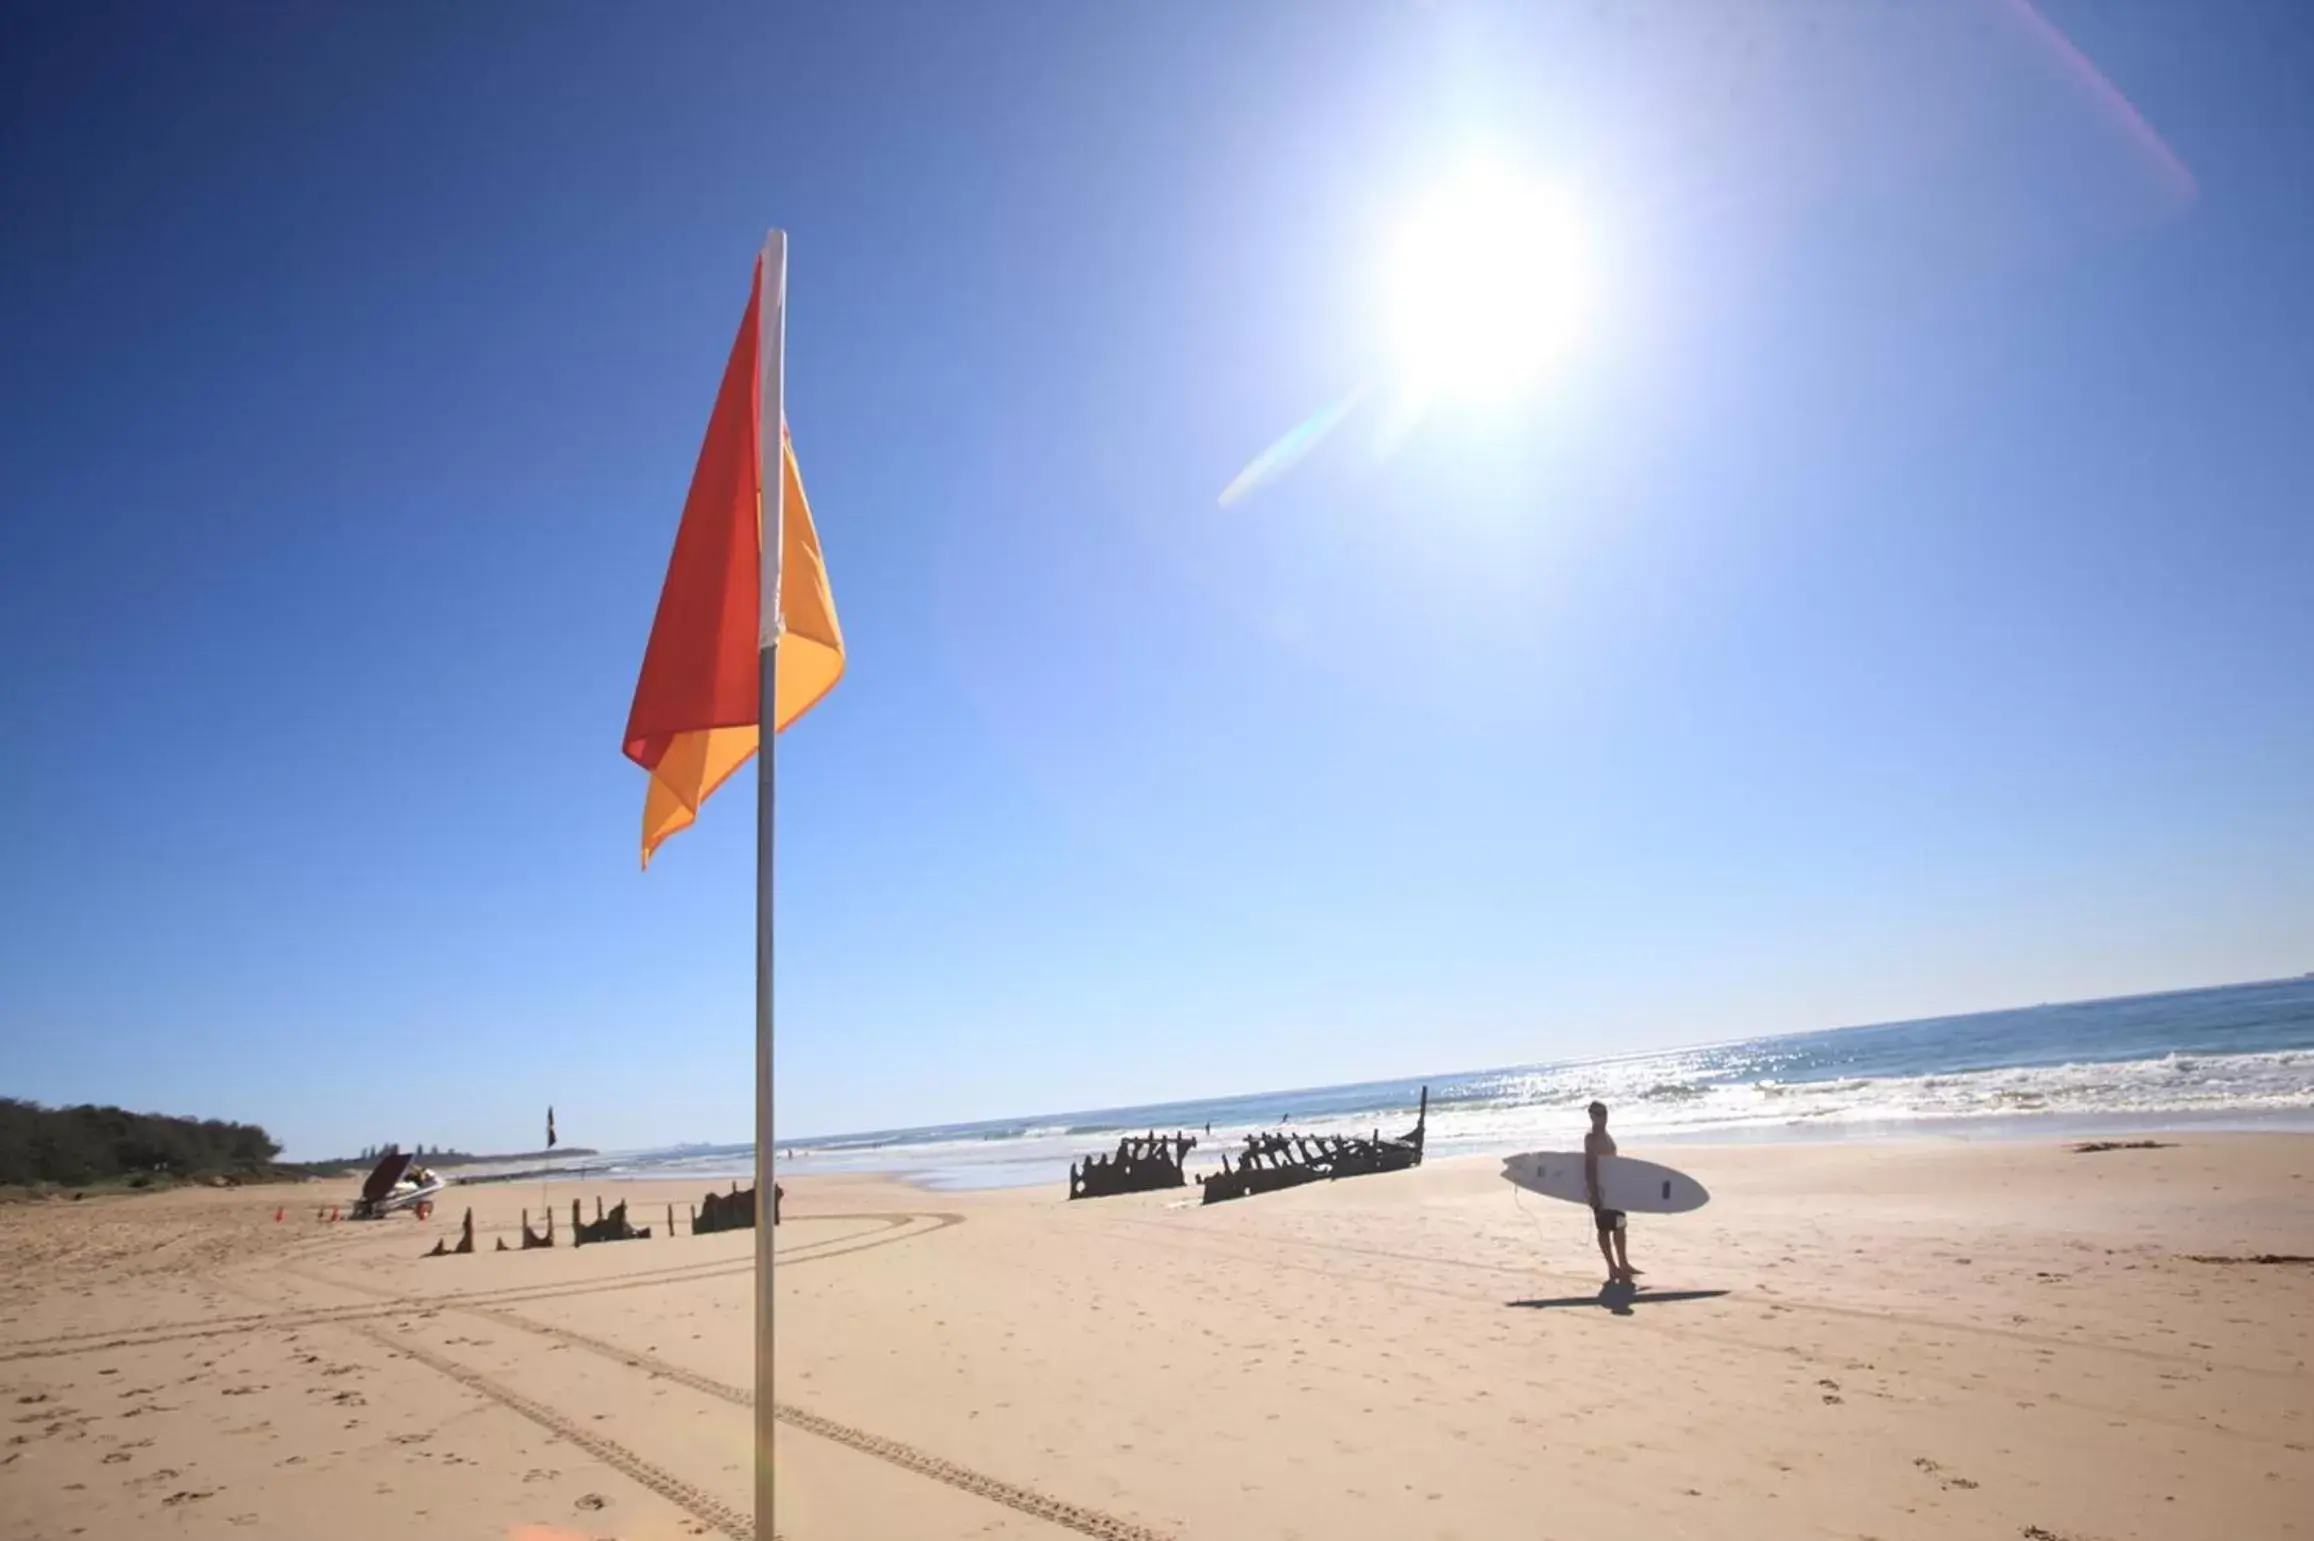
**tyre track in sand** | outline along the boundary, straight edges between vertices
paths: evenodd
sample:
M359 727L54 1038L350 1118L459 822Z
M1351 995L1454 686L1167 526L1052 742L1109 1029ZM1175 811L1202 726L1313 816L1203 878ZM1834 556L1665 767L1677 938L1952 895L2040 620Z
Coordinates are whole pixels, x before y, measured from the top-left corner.
M774 1416L782 1423L937 1482L1100 1541L1174 1541L1169 1533L967 1468L899 1442L785 1403L774 1405ZM741 1408L754 1409L753 1392L685 1368L646 1351L625 1347L566 1327L540 1322L505 1308L511 1304L528 1304L530 1297L520 1301L438 1300L440 1307L571 1346ZM357 1327L367 1337L402 1349L432 1365L435 1358L390 1335ZM289 1267L282 1271L365 1294L376 1287L320 1278ZM508 1405L536 1419L537 1415L509 1400ZM581 1429L592 1440L601 1437Z
M751 1518L617 1442L607 1438L475 1370L401 1337L365 1323L348 1325L348 1329L391 1354L405 1355L516 1413L578 1447L735 1541L754 1541L757 1531Z
M1173 1541L1169 1534L1124 1518L1082 1506L966 1468L903 1443L864 1431L790 1404L777 1403L773 1414L780 1422L1017 1511L1103 1541ZM459 1307L464 1313L568 1344L751 1411L757 1402L752 1392L678 1366L651 1353L628 1348L566 1328L534 1321L494 1307Z
M332 1322L389 1354L406 1357L442 1374L479 1395L502 1406L581 1449L735 1541L755 1541L757 1532L752 1518L618 1442L589 1429L479 1371L366 1322ZM218 1288L261 1304L263 1299L243 1287L219 1281ZM782 1541L775 1531L770 1541Z
M405 1295L340 1280L286 1263L277 1263L267 1270L373 1297L378 1304L276 1310L159 1327L85 1331L26 1340L0 1348L0 1363L171 1343L259 1331L361 1322L413 1311L430 1311L459 1301L511 1303L613 1292L672 1283L687 1283L753 1272L753 1259L696 1262L614 1276L600 1280L506 1287L463 1295ZM800 1216L796 1219L885 1221L882 1231L801 1244L790 1250L801 1255L775 1258L775 1267L799 1266L926 1235L963 1223L964 1216L948 1212L908 1212ZM917 1219L934 1222L920 1231L903 1229Z
M0 1349L0 1360L98 1348L131 1347L234 1332L317 1324L347 1316L367 1317L404 1306L415 1309L433 1304L440 1296L403 1296L365 1286L361 1291L383 1303L329 1307L291 1307L140 1327L84 1330L22 1340ZM609 1288L632 1282L682 1282L679 1275L690 1273L712 1278L753 1264L718 1259L617 1276L588 1287ZM473 1293L475 1299L523 1295L554 1286L529 1285ZM267 1272L285 1272L315 1282L337 1282L300 1270L294 1263L274 1262ZM247 1299L258 1299L244 1291L232 1291ZM232 1288L217 1278L218 1288Z

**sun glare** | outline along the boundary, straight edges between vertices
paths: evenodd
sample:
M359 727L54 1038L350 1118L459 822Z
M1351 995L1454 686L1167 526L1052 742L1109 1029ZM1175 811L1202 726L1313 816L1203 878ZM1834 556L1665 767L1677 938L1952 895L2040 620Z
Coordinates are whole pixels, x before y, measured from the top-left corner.
M1502 399L1534 386L1562 359L1584 320L1590 296L1587 256L1579 223L1565 200L1496 168L1469 170L1410 209L1389 248L1384 288L1390 339L1409 392L1423 398Z

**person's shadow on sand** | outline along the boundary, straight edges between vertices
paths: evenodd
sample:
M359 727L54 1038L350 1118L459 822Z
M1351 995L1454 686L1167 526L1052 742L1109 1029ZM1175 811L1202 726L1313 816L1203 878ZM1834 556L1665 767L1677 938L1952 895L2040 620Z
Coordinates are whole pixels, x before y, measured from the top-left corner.
M1728 1294L1728 1290L1654 1291L1642 1292L1631 1284L1617 1282L1604 1285L1596 1295L1511 1301L1506 1304L1513 1308L1540 1309L1592 1306L1602 1307L1619 1316L1632 1316L1634 1304L1657 1304L1718 1298Z

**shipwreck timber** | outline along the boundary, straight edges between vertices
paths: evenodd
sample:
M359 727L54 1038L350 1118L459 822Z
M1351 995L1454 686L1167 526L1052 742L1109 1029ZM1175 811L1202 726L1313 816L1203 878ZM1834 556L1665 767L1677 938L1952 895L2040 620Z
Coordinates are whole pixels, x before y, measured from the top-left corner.
M725 1196L708 1192L693 1216L691 1229L695 1236L742 1229L753 1229L756 1223L756 1188L740 1190L734 1182L732 1192Z
M596 1203L597 1219L590 1223L583 1220L579 1202L575 1197L572 1201L573 1246L649 1238L650 1227L634 1227L628 1222L626 1201L622 1200L605 1215L601 1201L597 1196Z
M1290 1135L1276 1131L1247 1135L1235 1168L1225 1154L1221 1170L1199 1178L1206 1205L1317 1181L1411 1169L1422 1162L1426 1134L1427 1086L1422 1089L1416 1125L1404 1135L1387 1139L1376 1131L1370 1138Z
M1196 1138L1180 1133L1167 1137L1150 1133L1144 1136L1121 1138L1113 1155L1087 1157L1070 1165L1068 1196L1071 1200L1186 1187L1183 1163L1188 1151L1196 1147Z

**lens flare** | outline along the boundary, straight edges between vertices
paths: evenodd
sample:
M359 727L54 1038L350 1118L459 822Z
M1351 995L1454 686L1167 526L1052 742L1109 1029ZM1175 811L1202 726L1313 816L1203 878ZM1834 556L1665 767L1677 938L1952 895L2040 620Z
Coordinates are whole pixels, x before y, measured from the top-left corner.
M1331 405L1323 408L1286 433L1255 457L1222 491L1217 502L1227 507L1285 474L1330 435L1364 398L1364 386Z
M2171 193L2181 202L2191 201L2199 191L2193 172L2146 117L2087 56L2028 0L2005 0L2011 16L2057 58L2080 86L2096 101L2158 171Z

